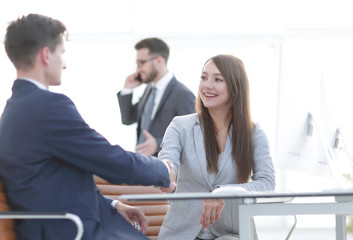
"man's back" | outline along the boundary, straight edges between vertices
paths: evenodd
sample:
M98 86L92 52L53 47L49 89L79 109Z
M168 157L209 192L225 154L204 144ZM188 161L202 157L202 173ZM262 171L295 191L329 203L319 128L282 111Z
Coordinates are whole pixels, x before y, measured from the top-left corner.
M55 138L60 136L52 136L45 134L50 126L45 124L45 119L50 117L51 112L57 109L47 109L50 107L55 108L55 104L48 102L53 100L58 95L48 91L40 89L33 84L23 80L17 80L14 85L13 90L13 95L8 101L1 118L0 127L0 174L6 187L10 205L13 210L22 211L44 211L48 212L59 211L68 211L76 214L82 217L99 219L98 209L90 207L97 205L97 202L94 184L89 182L92 177L89 173L76 168L69 164L55 158L50 138ZM19 239L25 236L30 239L41 238L40 224L31 224L31 222L22 221L18 225L18 234ZM27 230L28 226L34 228L30 234ZM78 208L79 204L83 207Z
M112 147L106 140L87 125L78 113L74 105L66 96L39 89L33 84L24 80L16 80L13 89L13 93L4 110L0 123L0 174L3 182L6 187L10 205L13 210L26 211L63 211L77 214L84 222L86 227L91 224L105 223L108 230L111 224L129 225L97 190L92 176L93 172L114 183L140 184L143 176L139 179L139 175L143 175L139 166L132 166L135 164L133 156L118 147ZM20 240L22 235L29 239L41 239L44 235L51 239L52 235L63 237L58 226L67 227L58 221L46 226L44 221L22 221L17 227ZM84 239L99 236L101 230L96 233L94 228L90 230L85 228L86 234ZM158 184L158 177L145 183L149 185ZM132 230L131 225L131 234L136 234L137 239L145 239L142 235ZM75 235L75 229L68 227L73 232L67 231L65 236ZM120 164L119 159L130 158L131 162L123 160ZM131 175L137 176L132 180ZM163 168L158 170L163 172Z
M12 95L7 104L0 120L0 177L6 189L10 207L16 211L42 211L74 213L80 217L84 226L83 240L100 239L148 239L129 223L136 221L141 225L141 230L146 231L147 221L142 211L122 203L118 204L112 199L103 197L97 189L93 177L93 173L113 184L152 185L163 187L174 186L170 181L175 181L175 172L167 160L163 162L154 158L128 152L118 146L112 146L106 139L85 123L71 100L64 95L48 92L49 86L60 86L62 72L66 67L64 60L66 28L62 22L40 14L29 14L11 22L7 28L5 39L5 50L16 69L17 80L15 80L12 90ZM16 227L18 239L34 240L45 239L72 239L76 232L73 222L62 220L20 220Z

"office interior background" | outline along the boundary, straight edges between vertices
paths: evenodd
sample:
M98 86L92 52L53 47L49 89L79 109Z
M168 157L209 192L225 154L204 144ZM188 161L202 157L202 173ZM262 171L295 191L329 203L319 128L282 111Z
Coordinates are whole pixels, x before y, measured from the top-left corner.
M350 0L184 0L175 1L167 0L120 0L80 1L16 0L0 4L0 37L2 43L8 22L28 13L40 13L61 20L66 26L70 35L64 56L67 69L63 71L61 87L50 87L51 91L63 93L71 98L88 124L102 134L113 144L117 144L128 150L134 151L136 136L136 125L122 126L116 93L123 87L126 76L134 72L136 67L134 44L144 37L160 37L169 44L171 51L168 66L177 78L197 94L200 75L203 65L209 57L219 54L231 54L242 59L246 67L250 83L251 105L253 120L261 124L268 136L277 173L277 191L318 191L334 188L352 188L353 169L351 164L353 153L353 112L350 104L353 100L352 88L353 74L353 19ZM298 216L298 223L290 239L309 239L313 236L318 236L322 239L334 239L334 216ZM284 239L293 221L292 216L284 217L256 217L259 239ZM2 44L0 50L0 113L11 94L11 86L16 77L14 68L7 57ZM340 139L338 147L333 148L334 159L327 160L322 143L326 140L333 146L336 139ZM315 139L309 139L306 133L309 112L313 115ZM134 94L135 101L143 91L143 85ZM337 171L332 173L332 163ZM336 129L341 129L338 136Z

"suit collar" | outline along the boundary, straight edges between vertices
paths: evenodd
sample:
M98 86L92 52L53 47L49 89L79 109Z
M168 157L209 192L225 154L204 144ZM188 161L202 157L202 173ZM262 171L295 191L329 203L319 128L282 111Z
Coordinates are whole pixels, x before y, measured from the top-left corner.
M141 118L142 110L146 102L150 92L154 85L158 90L162 90L163 87L164 92L162 98L159 103L158 108L155 113L154 116L156 116L166 100L168 95L170 94L173 88L177 81L173 74L174 73L169 72L163 77L163 81L161 78L163 84L162 85L158 82L157 84L151 83L147 84L145 90L138 106L138 119L140 119ZM166 83L168 84L165 88L164 84ZM171 79L168 78L171 77Z
M43 90L48 90L45 86L45 85L33 79L27 78L20 78L16 80L22 80L30 82L37 86L39 88Z
M168 72L160 79L155 84L153 83L158 90L159 91L164 92L169 83L174 77L172 72Z
M22 79L16 79L13 84L12 90L20 88L24 88L39 89L35 84L29 81Z
M168 98L168 97L172 91L174 86L175 85L177 81L175 77L173 76L171 80L169 82L159 103L158 107L155 114L156 116L160 110Z
M231 137L229 134L228 136L225 149L219 163L219 170L215 179L215 182L218 182L218 178L222 175L222 171L227 167L231 166L233 165L228 163L231 161L232 161L232 150Z
M197 160L199 164L200 170L206 183L207 183L210 189L212 189L212 184L208 176L207 167L206 154L205 150L204 141L202 130L200 124L195 124L194 129L194 139L196 148Z

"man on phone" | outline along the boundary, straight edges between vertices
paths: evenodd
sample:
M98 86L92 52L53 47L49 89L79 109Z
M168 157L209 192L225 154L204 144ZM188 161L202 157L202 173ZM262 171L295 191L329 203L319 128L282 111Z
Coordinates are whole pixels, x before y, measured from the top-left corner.
M136 67L136 72L128 76L125 81L124 89L117 93L121 112L122 124L129 125L138 122L137 133L137 141L136 152L148 155L157 155L160 150L160 146L165 131L172 119L176 116L185 115L195 112L195 96L188 88L178 81L172 73L168 71L167 64L169 53L169 47L165 42L158 38L147 38L138 42L135 46L137 52ZM134 104L132 102L133 89L142 84L147 84L144 92L138 103Z

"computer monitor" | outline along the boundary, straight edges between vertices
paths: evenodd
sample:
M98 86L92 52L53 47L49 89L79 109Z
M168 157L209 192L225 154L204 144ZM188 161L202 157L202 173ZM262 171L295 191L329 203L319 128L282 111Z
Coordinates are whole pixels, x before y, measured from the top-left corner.
M277 128L277 139L275 161L276 166L281 169L298 171L317 176L331 178L335 188L345 188L345 174L352 174L351 157L341 157L342 155L338 154L339 150L335 144L337 145L341 135L336 132L339 127L336 117L332 108L332 95L330 85L322 76L312 81L303 81L289 82L282 84L280 93L279 104L279 110ZM343 142L341 136L341 144Z

